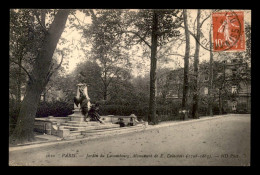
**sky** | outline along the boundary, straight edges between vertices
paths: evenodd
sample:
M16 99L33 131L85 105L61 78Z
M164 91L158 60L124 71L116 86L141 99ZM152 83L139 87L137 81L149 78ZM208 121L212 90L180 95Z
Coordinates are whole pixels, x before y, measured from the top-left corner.
M68 66L63 65L63 66L67 75L75 69L76 65L89 58L86 56L81 49L80 40L85 40L82 36L81 32L75 29L68 29L69 22L67 21L65 30L62 35L62 37L67 39L68 43L62 46L59 42L57 47L61 49L65 47L69 48L70 50L67 60ZM142 58L142 54L141 50L137 52L135 57L131 59L133 65L132 74L135 76L141 76L145 74L145 73L149 73L150 67L150 62L149 58ZM183 67L183 57L181 56L172 55L169 58L167 63L158 61L158 68L166 67L171 69L175 69ZM188 10L188 22L190 31L195 32L196 22L197 10ZM181 46L180 43L182 41L176 41L172 47L172 52L177 54L184 55L185 49L185 41ZM79 19L80 23L91 24L91 18L86 16L80 11L76 11L75 16ZM209 26L211 22L211 18L207 18L202 26L202 33L207 40L209 37ZM200 62L209 61L209 51L204 49L203 47L200 47ZM251 23L251 11L247 9L244 13L245 19L245 23ZM191 51L190 55L194 55L195 47L195 40L191 35L190 39L191 45ZM208 10L202 10L201 22L207 17L211 12ZM180 29L180 33L184 34L184 29ZM76 19L74 23L78 23ZM192 58L190 62L192 65ZM158 53L160 56L161 52ZM88 48L88 46L85 47Z

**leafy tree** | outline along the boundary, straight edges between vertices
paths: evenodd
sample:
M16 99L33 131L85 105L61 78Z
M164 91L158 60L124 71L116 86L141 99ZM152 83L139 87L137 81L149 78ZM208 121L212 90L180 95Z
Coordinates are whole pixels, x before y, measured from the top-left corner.
M155 84L156 80L157 58L158 60L157 53L158 47L165 45L169 40L171 38L175 37L179 35L179 31L177 29L183 21L179 18L181 11L179 10L140 10L138 11L131 11L126 14L127 18L126 23L131 27L125 28L127 29L122 30L123 33L130 34L131 40L129 41L135 41L132 44L144 43L150 50L150 59L151 63L150 72L150 87L149 110L149 114L148 119L151 124L157 124L156 113L156 100L155 96L156 88ZM148 38L151 41L147 41Z
M17 105L20 105L23 87L26 85L27 77L31 69L31 65L34 61L35 51L39 48L42 43L42 40L44 33L40 25L33 20L32 15L36 12L32 10L16 10L12 9L10 12L10 40L9 44L10 48L9 53L10 51L10 66L9 64L10 72L10 93L15 94L15 97ZM15 92L12 91L15 89ZM37 35L34 34L37 33Z
M101 69L98 64L94 61L88 61L78 65L77 66L72 74L75 81L74 85L80 83L86 83L88 86L88 91L91 101L97 101L103 98L103 87L102 89L103 84L101 78Z
M183 86L183 90L182 107L183 109L187 110L187 99L189 83L188 82L189 65L190 49L190 35L188 29L187 14L187 10L183 10L183 14L185 30L186 44L185 52L184 63L184 73Z
M48 100L45 98L51 99L49 98L54 98L54 95L57 99L57 93L54 93L60 90L59 86L60 87L61 86L60 81L62 78L62 73L65 71L63 67L61 67L61 64L64 64L64 57L67 55L63 52L65 51L59 51L57 48L55 53L53 56L53 61L52 59L53 64L51 65L51 69L55 68L52 75L49 80L41 95L43 99L43 101L44 101ZM57 60L58 55L60 58L61 56L61 60L59 63Z
M91 32L85 32L86 35L91 34L94 36L93 45L95 56L100 62L102 66L104 74L103 73L104 91L104 99L106 99L108 86L114 78L107 74L114 74L114 72L118 73L118 67L113 68L109 63L113 63L112 58L118 62L120 53L117 49L128 48L137 44L144 43L150 50L151 67L150 74L150 108L149 121L154 124L156 121L156 110L155 89L157 58L157 48L167 43L168 39L180 35L177 29L180 25L182 21L179 17L180 13L180 10L124 10L120 11L116 10L97 10L95 14L94 11L90 10L93 23L93 28L87 31ZM126 54L124 54L123 60L127 60ZM150 42L146 40L150 38Z
M37 22L33 17L36 11L26 9L22 10L18 9L10 9L10 25L9 56L9 102L11 102L9 106L10 119L10 129L13 129L13 125L14 127L19 113L22 97L25 95L26 85L29 78L32 67L31 65L35 62L35 53L40 47L44 33L41 26Z
M44 26L44 17L42 17L42 21L40 20L38 15L36 13L36 18L38 21L44 32L44 36L41 45L40 49L36 53L36 58L32 67L31 74L28 73L29 80L26 89L26 94L23 100L19 114L16 126L13 133L10 138L10 141L15 143L20 142L27 141L31 141L34 137L33 131L34 121L35 116L39 102L40 96L53 73L50 69L54 52L61 35L65 27L66 21L69 14L69 10L58 10L53 16L53 21L48 25Z
M139 76L135 77L132 79L132 83L134 91L135 96L133 97L135 98L133 102L138 104L139 105L148 106L149 98L149 94L147 93L149 90L149 76L150 75L146 74L143 77Z
M192 113L192 117L196 119L199 118L198 109L199 96L198 87L198 70L199 60L200 42L200 25L201 27L200 20L200 9L198 9L197 16L196 20L197 19L196 42L196 47L194 57L194 65L193 80L194 78L193 87L193 104Z
M122 34L117 34L121 29L122 17L121 19L122 14L122 10L95 10L97 11L89 10L92 18L92 25L88 28L84 28L84 36L91 41L92 45L91 59L96 61L99 66L100 66L101 70L101 78L103 85L103 99L108 101L108 96L112 93L110 89L113 83L119 84L118 77L122 74L124 69L120 67L129 67L128 53L124 46Z
M213 54L212 47L213 49L211 35L211 30L210 28L209 34L210 50L210 55L209 70L209 92L208 94L209 98L208 107L209 115L212 116L213 116L213 91L212 93L213 89L213 65L214 61L213 58Z

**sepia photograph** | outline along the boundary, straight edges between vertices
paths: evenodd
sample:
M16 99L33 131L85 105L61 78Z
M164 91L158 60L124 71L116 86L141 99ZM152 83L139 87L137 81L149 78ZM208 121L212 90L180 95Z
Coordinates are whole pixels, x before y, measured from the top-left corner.
M176 166L236 166L251 167L251 24L251 9L90 9L46 9L14 8L9 10L9 140L8 166L19 166Z

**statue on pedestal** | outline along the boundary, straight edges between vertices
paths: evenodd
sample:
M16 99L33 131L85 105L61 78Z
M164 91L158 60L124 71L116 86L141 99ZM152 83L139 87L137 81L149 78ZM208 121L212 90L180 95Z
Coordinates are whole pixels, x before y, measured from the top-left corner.
M75 110L73 111L78 111L80 110L82 115L84 116L84 120L85 122L88 117L90 118L90 121L99 121L100 123L104 123L100 120L100 116L98 112L99 108L99 104L98 103L94 104L91 107L90 100L90 99L88 95L87 89L87 85L85 84L78 84L77 96L74 97L74 104L77 106L74 106Z
M86 119L88 111L89 111L90 107L90 99L87 92L87 85L85 84L80 84L76 85L78 86L78 91L77 96L74 97L74 102L76 106L76 108L80 108L81 112L84 117L84 121Z

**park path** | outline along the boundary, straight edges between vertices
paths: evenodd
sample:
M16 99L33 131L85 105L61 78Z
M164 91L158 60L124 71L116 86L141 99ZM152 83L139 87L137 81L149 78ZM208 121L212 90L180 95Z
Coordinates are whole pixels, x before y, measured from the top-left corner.
M31 166L114 166L119 165L128 166L147 166L151 165L160 166L250 166L250 115L227 115L219 118L208 120L199 120L189 123L181 123L177 125L153 129L125 135L120 135L96 139L85 142L58 144L52 146L9 152L9 165L15 165L22 166L24 165Z

